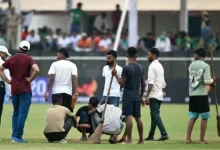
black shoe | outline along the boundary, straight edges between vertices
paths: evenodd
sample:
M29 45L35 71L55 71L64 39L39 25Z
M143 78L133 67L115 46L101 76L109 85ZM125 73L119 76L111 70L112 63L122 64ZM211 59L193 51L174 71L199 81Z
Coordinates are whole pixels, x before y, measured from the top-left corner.
M143 140L150 141L154 141L154 137L149 137L149 136Z
M164 135L166 136L162 136L156 141L164 141L169 139L168 135Z

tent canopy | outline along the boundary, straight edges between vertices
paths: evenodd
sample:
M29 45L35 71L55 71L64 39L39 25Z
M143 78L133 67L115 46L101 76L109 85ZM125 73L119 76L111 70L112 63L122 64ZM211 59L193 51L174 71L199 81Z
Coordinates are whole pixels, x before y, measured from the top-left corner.
M36 10L37 11L65 11L66 9L66 0L21 0L21 10L24 11ZM180 0L138 0L138 11L179 11L180 9ZM81 2L83 3L83 9L86 11L111 11L115 10L115 5L119 3L122 7L124 3L124 0L73 0L74 4L74 8L76 5L76 3ZM220 9L220 0L188 0L188 7L190 11L206 11L204 10L211 11L219 11ZM0 4L0 7L4 9L8 7L8 3L2 3L4 4Z

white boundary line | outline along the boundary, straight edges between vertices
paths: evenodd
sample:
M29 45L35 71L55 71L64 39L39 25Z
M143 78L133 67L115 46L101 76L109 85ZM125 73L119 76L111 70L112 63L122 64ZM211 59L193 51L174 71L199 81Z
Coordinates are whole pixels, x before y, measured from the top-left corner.
M74 57L70 57L69 60L105 60L107 59L103 56L72 56ZM192 57L160 57L159 60L162 61L192 61L195 59ZM32 58L35 60L56 60L56 57L54 56L33 56ZM147 58L145 57L138 57L138 60L141 61L147 61ZM125 57L118 57L117 60L122 60L126 61L128 59ZM218 61L220 61L220 57L214 57L213 60ZM206 60L210 60L210 57L207 57Z

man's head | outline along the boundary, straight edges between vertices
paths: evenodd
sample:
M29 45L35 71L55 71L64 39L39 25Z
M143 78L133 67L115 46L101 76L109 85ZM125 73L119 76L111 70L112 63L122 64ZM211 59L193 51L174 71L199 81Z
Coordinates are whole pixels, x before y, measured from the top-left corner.
M33 30L31 30L31 34L30 32L31 36L33 36L35 35L35 31Z
M82 6L82 3L81 2L77 4L77 9L81 10Z
M66 50L68 49L62 48L58 50L57 53L57 60L62 60L68 58L69 58L69 52Z
M204 59L206 57L206 53L205 49L201 48L197 48L199 49L196 49L194 53L195 55L194 54L195 60Z
M116 6L116 10L119 11L120 9L120 5L118 3Z
M137 49L134 47L129 47L127 50L127 56L128 58L132 58L136 59L137 57Z
M24 40L22 42L21 40L19 47L21 48L19 50L22 52L27 53L30 49L30 43L28 41Z
M53 105L62 105L63 97L61 94L54 94L53 97Z
M117 52L113 50L111 50L107 52L106 57L106 64L110 66L114 64L117 58Z
M148 61L151 62L158 59L158 58L160 54L159 50L156 48L152 48L148 51L147 55Z
M0 56L2 59L2 60L6 61L4 60L8 57L6 56L11 56L11 55L8 51L8 49L4 46L0 46Z
M96 97L92 97L89 99L89 103L88 106L90 110L93 109L97 107L99 103L99 99Z

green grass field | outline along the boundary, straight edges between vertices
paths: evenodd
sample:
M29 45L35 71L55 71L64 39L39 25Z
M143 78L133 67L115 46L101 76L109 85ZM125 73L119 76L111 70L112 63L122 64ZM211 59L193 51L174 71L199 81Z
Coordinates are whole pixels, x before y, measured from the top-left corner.
M45 138L43 134L45 123L45 114L47 109L50 105L36 104L32 104L30 111L26 124L25 132L23 137L28 140L28 144L21 144L11 143L10 139L11 135L11 125L12 105L6 104L4 107L2 122L2 126L0 129L0 137L2 140L0 143L0 150L43 150L50 149L54 150L77 149L83 150L89 149L102 150L109 149L113 149L117 150L122 149L141 149L162 150L166 150L171 149L175 150L188 149L197 150L201 149L206 150L212 149L219 150L220 148L220 139L217 135L216 129L215 108L214 106L211 106L212 113L212 117L209 121L207 132L207 139L210 144L206 145L202 145L198 144L199 137L200 131L200 120L197 122L193 132L193 144L184 144L188 119L188 112L187 114L188 106L186 105L171 105L166 104L162 105L161 111L161 115L163 119L165 126L170 138L170 140L163 142L147 142L143 145L121 145L123 144L112 145L107 142L108 136L102 136L102 144L88 144L84 142L79 142L80 134L74 127L70 132L67 138L69 142L68 144L52 143L53 144L45 143ZM142 118L144 125L144 137L148 136L148 132L150 127L150 123L149 108L145 107L142 111ZM135 123L133 126L133 143L138 141L138 135ZM156 138L160 138L159 129L156 132ZM82 106L80 103L78 107Z

